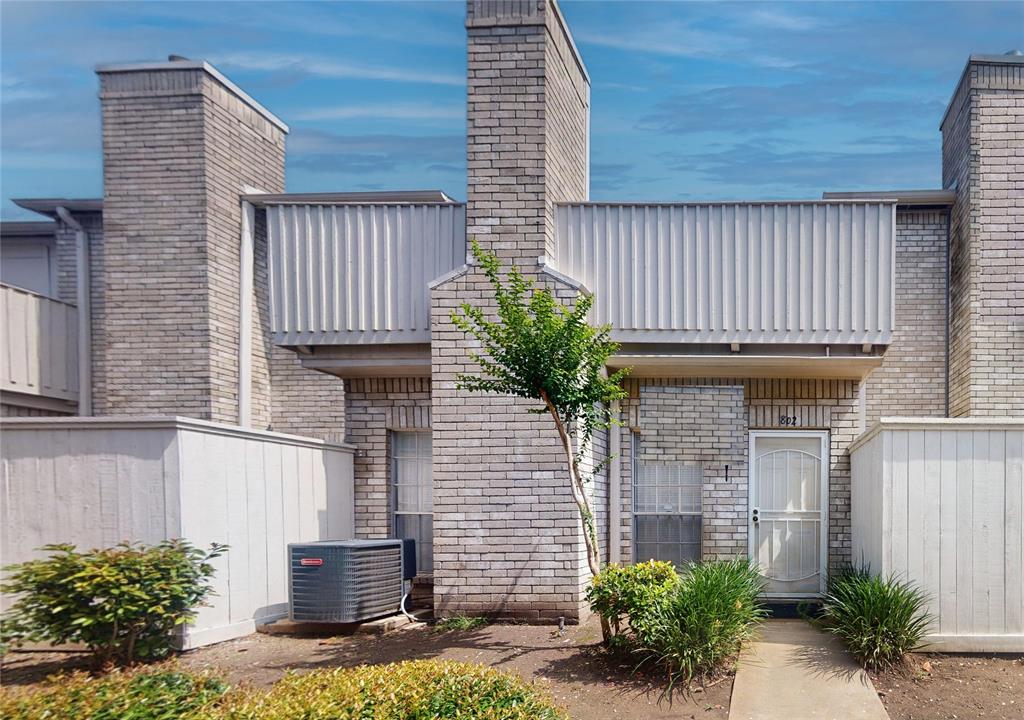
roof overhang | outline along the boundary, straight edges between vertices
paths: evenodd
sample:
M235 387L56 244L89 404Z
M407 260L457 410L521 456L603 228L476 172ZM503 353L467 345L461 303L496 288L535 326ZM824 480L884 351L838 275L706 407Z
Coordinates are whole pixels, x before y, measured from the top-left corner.
M42 198L44 199L14 199L13 202L18 206L56 220L58 216L56 211L57 207L63 207L71 213L103 213L103 199L97 199Z
M914 207L945 207L952 206L956 200L956 194L953 190L935 189L867 191L851 192L824 192L822 196L824 200L862 200L895 201L898 209Z
M645 378L668 377L816 379L849 379L860 380L882 364L882 357L877 355L848 356L723 354L719 355L703 355L660 353L621 353L610 358L608 364L611 369L631 368L630 377Z
M294 348L303 367L334 375L343 379L373 377L429 377L431 373L431 354L430 345L426 343L402 343L370 346L344 346L302 347Z
M280 205L284 204L301 205L331 205L348 204L359 205L382 204L459 204L442 190L398 190L396 191L304 193L252 193L243 195L241 199L256 205Z

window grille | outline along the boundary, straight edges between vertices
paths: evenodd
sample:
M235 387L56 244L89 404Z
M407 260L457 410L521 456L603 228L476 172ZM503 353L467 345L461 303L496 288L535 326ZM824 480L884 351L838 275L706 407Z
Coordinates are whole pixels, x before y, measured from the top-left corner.
M433 491L432 480L432 435L430 431L396 431L391 434L392 461L391 468L393 522L394 536L402 538L411 538L416 541L417 569L420 574L433 572L432 552L433 548L432 508Z
M633 499L634 561L643 561L652 559L669 561L679 566L701 559L701 505L702 471L701 466L676 463L659 463L634 460ZM638 456L638 443L634 442L634 457Z

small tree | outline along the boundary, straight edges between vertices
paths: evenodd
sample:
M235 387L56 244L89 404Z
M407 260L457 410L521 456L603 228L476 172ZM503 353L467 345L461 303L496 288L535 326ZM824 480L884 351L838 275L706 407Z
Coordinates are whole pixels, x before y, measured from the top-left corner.
M475 240L471 251L493 288L497 307L497 321L489 321L486 310L464 303L451 317L456 326L482 343L482 352L470 354L480 368L480 374L458 374L456 386L467 391L497 393L538 401L544 405L529 411L550 415L565 452L572 496L581 514L590 573L596 576L600 571L600 558L594 518L586 490L588 480L581 467L581 454L589 445L596 430L614 425L609 403L627 396L621 384L629 370L620 370L608 376L605 369L607 360L620 346L609 339L610 326L591 327L586 318L594 300L590 295L580 295L572 305L562 305L549 289L536 287L514 267L510 267L503 283L497 255L483 251Z

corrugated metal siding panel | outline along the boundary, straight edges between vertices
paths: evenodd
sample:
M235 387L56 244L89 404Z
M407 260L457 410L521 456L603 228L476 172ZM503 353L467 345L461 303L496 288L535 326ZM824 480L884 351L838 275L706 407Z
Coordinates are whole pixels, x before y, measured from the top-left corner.
M679 205L566 205L557 207L557 270L584 283L595 295L594 320L612 325L617 339L634 342L781 343L889 343L893 322L895 204L880 202L813 202L795 203Z
M276 344L301 345L429 341L429 282L465 263L465 208L458 205L284 205L267 206L270 276L271 326Z

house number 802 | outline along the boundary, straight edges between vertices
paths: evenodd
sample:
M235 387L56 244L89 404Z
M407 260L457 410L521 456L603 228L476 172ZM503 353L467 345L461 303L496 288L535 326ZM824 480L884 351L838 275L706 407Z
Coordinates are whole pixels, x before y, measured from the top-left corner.
M796 416L781 415L779 418L779 424L785 426L797 426L799 423L798 417Z

